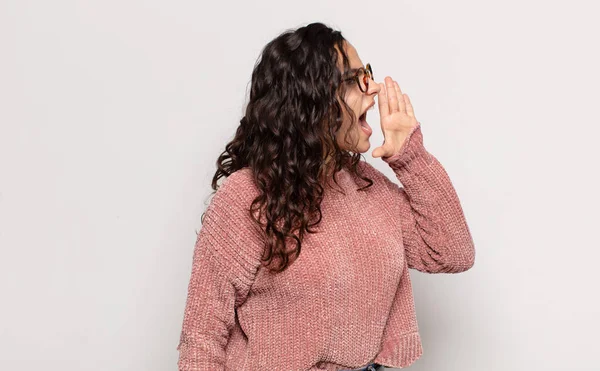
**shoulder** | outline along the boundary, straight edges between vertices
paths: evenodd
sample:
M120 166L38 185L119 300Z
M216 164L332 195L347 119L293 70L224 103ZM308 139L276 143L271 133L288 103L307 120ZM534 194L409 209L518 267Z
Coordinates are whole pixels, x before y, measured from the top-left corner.
M236 226L239 234L244 229L250 230L254 233L258 232L256 224L250 213L251 205L254 200L259 194L258 188L255 185L251 169L246 167L235 171L223 179L212 197L206 210L205 219L209 225L228 226ZM229 232L230 235L235 233Z
M245 167L235 171L228 176L223 179L217 191L218 192L226 193L243 191L247 190L252 191L257 187L254 186L253 173L249 167Z
M223 178L215 193L211 202L211 205L215 203L227 204L231 206L236 205L239 207L247 208L257 195L259 194L258 189L254 183L253 174L250 168L245 167L235 171L228 176Z
M250 224L250 207L258 192L252 179L252 174L249 168L243 168L233 172L230 175L220 179L220 183L211 198L206 209L205 217L211 224L225 224L229 225L234 224Z
M233 279L247 279L253 275L258 267L263 250L264 240L260 228L250 213L250 207L256 193L256 189L253 185L250 169L242 169L234 172L223 179L212 197L204 214L201 227L196 242L199 252L208 252L221 264L219 268Z

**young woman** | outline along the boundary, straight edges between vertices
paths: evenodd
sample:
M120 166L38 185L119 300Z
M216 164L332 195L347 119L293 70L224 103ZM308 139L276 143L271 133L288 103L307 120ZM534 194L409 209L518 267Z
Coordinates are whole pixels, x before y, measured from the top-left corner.
M215 193L202 217L202 226L197 237L180 340L178 365L180 370L373 370L388 367L407 367L421 356L422 351L408 268L430 273L459 273L474 265L474 244L455 190L441 163L424 148L421 127L408 96L402 92L397 82L386 76L383 83L375 83L371 66L362 62L355 48L338 32L321 23L315 23L281 34L265 46L252 74L250 98L234 137L217 160L217 170L211 183ZM366 121L367 112L375 103L377 97L385 143L371 151L373 156L386 162L393 170L402 188L361 158L370 147L371 126Z

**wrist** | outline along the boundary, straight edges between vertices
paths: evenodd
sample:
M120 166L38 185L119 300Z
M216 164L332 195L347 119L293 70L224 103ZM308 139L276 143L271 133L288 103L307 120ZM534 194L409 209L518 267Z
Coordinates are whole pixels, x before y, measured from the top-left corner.
M382 157L382 160L389 164L391 167L396 168L404 166L409 162L420 154L423 149L423 142L420 122L418 122L416 126L407 134L401 146L393 155Z

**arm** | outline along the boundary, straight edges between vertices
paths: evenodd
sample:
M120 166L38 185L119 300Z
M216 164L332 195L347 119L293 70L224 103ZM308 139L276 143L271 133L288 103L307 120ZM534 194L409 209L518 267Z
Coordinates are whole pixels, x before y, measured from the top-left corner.
M447 173L438 160L424 148L420 122L408 136L398 152L391 156L382 158L392 169L404 188L390 181L394 198L400 202L401 226L406 257L409 268L429 273L456 273L468 270L474 265L475 252L473 240L456 192Z
M235 324L235 308L245 300L260 262L259 257L262 244L246 208L251 202L248 181L242 178L241 173L233 173L225 180L213 197L205 213L201 228L196 241L180 340L177 349L179 353L178 367L179 371L225 370L225 351L230 332Z

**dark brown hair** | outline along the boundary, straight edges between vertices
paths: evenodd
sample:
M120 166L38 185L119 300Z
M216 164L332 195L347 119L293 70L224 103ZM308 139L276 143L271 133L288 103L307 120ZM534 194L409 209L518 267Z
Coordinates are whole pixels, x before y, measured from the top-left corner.
M335 174L344 168L368 183L359 190L370 187L374 182L360 173L361 154L341 149L336 142L336 134L343 123L343 109L347 112L354 124L356 118L352 110L343 100L348 83L342 81L350 69L348 58L344 48L345 39L339 31L317 22L281 34L266 45L254 67L252 74L249 100L234 137L227 145L216 161L217 169L212 181L214 192L218 189L217 181L244 167L249 167L260 194L252 203L250 212L265 234L265 252L262 259L270 266L274 265L274 258L280 262L270 270L277 272L283 271L299 256L304 233L315 233L309 228L318 224L322 217L320 206L323 196L323 179L329 179L325 174L331 173L336 184ZM338 52L342 56L343 72L338 68ZM286 242L290 238L294 243L291 249L286 249ZM324 158L330 156L326 169ZM258 210L260 215L257 219L253 212ZM345 136L347 141L349 130Z

